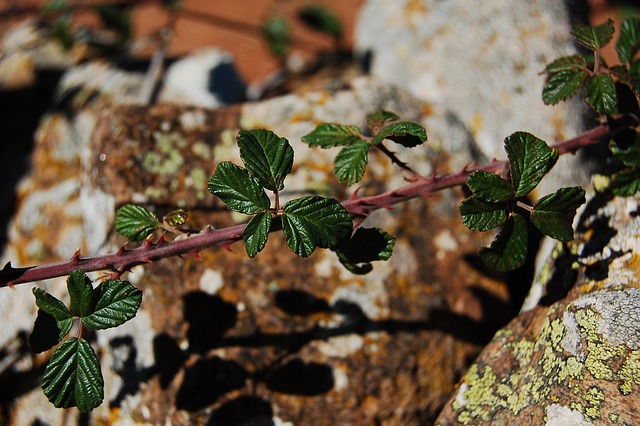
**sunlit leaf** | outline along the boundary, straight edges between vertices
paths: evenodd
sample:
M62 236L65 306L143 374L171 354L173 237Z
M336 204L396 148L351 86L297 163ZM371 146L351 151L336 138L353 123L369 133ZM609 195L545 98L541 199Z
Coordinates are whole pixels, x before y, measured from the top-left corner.
M624 20L620 27L620 35L616 44L616 51L621 62L629 64L636 54L640 49L640 18L636 17L632 17Z
M388 139L406 147L414 147L423 143L427 140L426 130L421 126L416 123L410 122L398 122L396 123L392 123L381 129L379 133L374 136L372 140L372 144L376 145L381 143L384 139Z
M496 174L480 170L479 170L472 173L467 180L467 184L476 197L488 202L494 202L507 201L513 197L513 190L510 183L506 181Z
M35 287L32 290L36 300L36 305L42 310L53 317L57 321L62 321L72 319L73 315L69 311L64 303L42 289Z
M367 118L367 126L374 134L379 132L386 122L390 120L396 120L400 117L394 113L385 110L381 110L370 114Z
M640 168L632 168L630 169L624 170L613 175L611 186L614 194L620 196L632 196L640 191Z
M81 412L88 412L100 405L104 397L103 389L104 383L98 358L88 342L80 338L68 338L54 352L45 370L42 382L42 386L44 393L52 404L58 408L78 407Z
M319 125L310 133L302 137L302 141L306 143L310 146L319 146L325 148L347 145L357 141L362 140L360 136L360 131L356 126L331 123L324 123Z
M155 231L159 227L159 223L155 214L141 206L131 204L127 204L117 210L115 226L118 233L128 239L134 241L142 240Z
M515 195L519 197L528 195L539 183L544 176L553 166L556 162L559 155L557 150L551 148L542 140L529 133L523 132L516 132L505 139L505 149L507 153L510 164L511 176L511 180Z
M516 214L510 217L501 231L489 247L482 248L479 252L480 258L490 267L498 271L511 271L523 265L526 261L527 249L527 228L525 219L521 216Z
M556 72L551 74L548 79L543 89L542 96L544 103L547 104L554 105L576 94L580 87L583 81L587 78L588 74L586 70L579 68L572 68Z
M85 316L90 314L92 310L93 287L91 281L82 270L74 270L69 276L67 280L67 287L70 297L70 310L73 315L78 316Z
M116 327L135 317L142 299L142 291L133 286L127 281L113 281L110 280L101 282L95 290L94 300L95 306L91 314L81 318L82 324L87 327L95 330Z
M531 215L531 220L538 229L545 234L555 239L562 241L569 241L573 240L573 221L576 213L576 209L585 202L585 191L579 187L571 187L569 188L562 188L557 191L542 198L534 205Z
M614 33L614 29L613 20L609 19L606 23L596 26L592 26L577 24L574 26L571 32L579 44L593 51L599 50L610 42Z
M335 199L316 196L309 196L293 200L285 204L283 208L282 223L287 244L299 257L306 257L313 253L316 247L327 248L332 248L343 238L352 231L352 218L348 211Z
M230 162L223 162L218 165L214 174L210 179L208 183L208 190L214 195L220 198L231 210L246 214L255 214L270 208L270 201L267 195L263 189L247 170Z
M611 75L607 74L598 74L589 79L586 88L586 102L593 107L596 112L603 114L614 114L616 111L617 99L615 86Z
M284 180L291 171L293 163L294 153L292 148L287 139L278 136L270 130L258 129L256 130L244 130L240 131L237 140L240 151L240 155L247 169L263 188L273 191L281 191L284 187Z
M474 195L462 201L460 205L460 211L464 225L473 230L480 231L486 231L497 227L504 223L507 219L507 202L491 202L485 201Z
M268 237L271 224L271 214L268 212L261 212L252 218L247 224L242 232L242 236L245 243L246 250L249 257L255 257L265 247Z
M546 66L545 71L550 74L555 73L566 70L577 70L586 69L587 63L584 57L578 54L574 55L565 56L558 58L551 63Z
M334 174L340 182L346 182L349 186L361 180L365 172L368 161L368 154L370 146L366 141L357 141L342 148L335 159L334 166Z

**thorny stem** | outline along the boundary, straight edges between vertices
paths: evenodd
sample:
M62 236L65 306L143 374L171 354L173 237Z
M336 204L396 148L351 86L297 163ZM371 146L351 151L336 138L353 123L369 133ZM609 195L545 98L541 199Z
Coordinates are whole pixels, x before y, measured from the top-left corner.
M199 233L185 238L167 241L162 237L155 243L148 237L139 248L127 249L123 246L115 253L101 256L89 257L81 256L79 249L69 261L24 268L13 268L9 262L0 272L0 287L35 281L68 275L74 270L79 269L85 272L103 270L119 275L135 266L170 257L191 254L197 255L200 250L217 246L227 247L240 239L245 225L241 224L226 228L213 230L209 226ZM463 185L470 174L477 170L482 170L502 175L507 175L509 165L507 161L495 161L482 167L466 167L459 172L426 178L422 177L403 187L372 196L361 197L356 194L341 204L353 215L356 224L360 222L373 211L421 196L427 196L440 190ZM640 118L634 115L628 114L609 121L572 139L553 145L560 154L573 153L581 148L607 140L621 129L639 126ZM281 222L274 220L270 231L281 230Z
M380 151L390 159L392 163L396 165L402 169L408 172L415 178L419 178L421 176L416 172L407 164L399 159L394 152L391 151L381 143L376 145L370 145L372 146Z

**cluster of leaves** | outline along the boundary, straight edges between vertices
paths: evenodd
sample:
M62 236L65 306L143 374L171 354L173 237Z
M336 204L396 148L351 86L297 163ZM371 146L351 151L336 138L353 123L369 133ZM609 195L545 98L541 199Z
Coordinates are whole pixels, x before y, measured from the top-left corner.
M526 221L522 215L516 212L516 206L521 206L530 211L530 220L544 234L561 241L569 241L573 239L573 229L572 224L577 208L585 202L585 191L579 187L562 188L538 200L532 208L519 200L528 196L557 161L558 151L549 147L544 141L527 132L516 132L505 139L504 144L510 167L510 182L495 174L484 171L476 171L469 176L467 184L473 194L461 203L460 208L463 223L472 230L485 231L504 225L501 231L491 245L480 250L479 255L489 266L499 271L507 271L515 269L523 265L526 259L528 234Z
M558 58L545 68L548 77L543 90L543 101L548 104L556 104L576 94L582 86L586 89L586 100L596 113L608 115L631 112L636 113L640 110L637 99L640 95L640 61L637 57L640 50L640 18L635 17L624 20L620 27L620 34L615 46L620 65L608 66L598 52L612 41L614 33L613 21L609 20L604 24L593 27L575 24L572 34L580 45L587 49L589 53L585 55L577 54ZM611 186L616 195L628 196L640 191L640 137L635 130L630 129L621 132L612 139L609 145L612 154L622 162L625 168L613 176Z
M366 136L362 134L357 126L331 123L324 123L319 125L311 132L303 137L302 141L313 147L329 148L338 146L342 148L335 158L333 173L339 181L351 185L360 181L365 173L368 162L368 155L371 147L380 149L389 156L390 152L383 145L383 140L390 140L405 147L411 148L422 144L427 141L426 129L414 122L398 121L399 117L394 113L387 111L380 111L367 116L367 127L373 136ZM398 165L405 167L404 162ZM396 161L395 157L391 158Z
M311 29L323 34L331 36L334 40L339 41L343 36L343 27L339 18L330 10L320 5L314 4L310 4L304 6L299 9L297 15L301 22ZM267 20L263 26L263 33L273 55L279 58L284 57L287 53L292 42L291 35L291 28L289 22L284 16L278 15L274 15Z
M39 353L46 351L59 344L53 353L45 369L42 385L43 391L51 403L58 408L76 407L83 412L88 412L100 405L104 397L103 379L98 358L88 341L82 337L82 329L101 330L119 326L135 316L140 305L143 293L126 281L106 280L94 288L90 280L82 270L76 270L67 278L67 288L71 303L68 308L63 302L40 288L34 288L33 291L39 310L29 342L34 352ZM79 332L77 337L67 337L77 319L79 323Z

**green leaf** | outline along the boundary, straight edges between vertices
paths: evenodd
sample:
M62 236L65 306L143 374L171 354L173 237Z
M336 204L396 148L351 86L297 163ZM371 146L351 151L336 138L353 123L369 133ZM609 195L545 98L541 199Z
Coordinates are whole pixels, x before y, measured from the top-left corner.
M74 270L69 276L67 280L67 287L70 297L70 311L73 315L82 317L90 314L92 310L93 287L91 281L82 270Z
M53 317L57 321L73 320L73 315L69 311L63 302L53 296L40 288L34 287L32 290L36 300L36 305L42 310Z
M334 174L340 182L346 182L349 186L361 180L365 172L368 161L368 154L370 146L366 141L357 141L342 148L335 159L334 166Z
M554 105L576 94L585 78L588 76L588 72L583 69L576 68L574 69L567 69L551 74L545 84L542 94L543 102L548 105Z
M80 338L69 338L55 350L45 370L42 382L43 391L51 403L57 408L68 408L76 406L82 412L89 412L101 404L104 397L103 389L104 383L98 358L88 342Z
M640 166L640 136L636 131L629 129L618 132L609 144L609 148L614 156L628 166Z
M127 204L116 211L116 230L119 234L132 241L139 241L145 238L156 230L159 226L158 219L154 213L140 206L131 204Z
M546 173L553 167L557 160L559 155L557 150L551 148L542 140L529 133L523 132L516 132L505 139L505 148L510 163L511 173L511 181L516 197L527 196L539 183Z
M276 16L268 19L263 26L263 33L266 39L272 54L277 57L284 57L291 43L290 36L290 29L286 19L280 16Z
M247 169L263 188L273 191L281 191L284 187L284 179L291 172L293 163L294 153L292 148L287 139L278 136L271 131L262 129L256 130L244 130L240 131L237 140L240 151L240 155Z
M142 291L133 286L127 281L104 281L96 288L95 292L98 297L94 297L94 303L99 296L93 312L89 315L81 318L83 325L94 330L112 328L120 325L133 318L136 314L142 299Z
M545 71L551 74L556 73L560 71L571 70L585 70L587 66L587 63L584 57L576 54L576 55L565 56L558 58L551 63L546 66Z
M509 182L506 181L496 174L480 170L474 172L468 177L467 184L476 197L489 202L495 202L506 201L513 198L513 190Z
M416 123L410 122L399 122L390 124L382 129L378 134L373 137L372 144L376 145L381 143L385 139L389 139L399 144L409 148L414 147L423 143L427 140L426 130L421 126Z
M316 247L327 248L333 248L340 240L351 232L353 225L351 215L337 200L318 196L309 196L293 200L285 204L283 208L282 223L287 244L299 257L307 257L312 254Z
M640 18L634 16L633 18L625 19L620 27L620 35L616 44L616 51L621 62L626 63L630 63L634 56L640 49Z
M104 26L113 30L119 35L122 41L129 41L132 34L132 21L131 16L132 6L125 4L103 4L101 5L96 5L95 8Z
M265 192L255 179L251 175L248 170L229 162L222 162L217 166L216 170L208 183L208 190L214 195L219 197L231 210L246 214L255 214L270 208L270 200Z
M40 353L50 349L61 341L68 334L72 327L73 323L73 319L69 318L61 321L56 321L54 317L38 308L37 316L34 325L33 331L29 337L29 343L34 353Z
M613 20L609 19L606 23L594 27L586 25L582 25L578 24L573 27L571 33L576 39L579 44L593 51L599 50L610 42L614 33L614 29Z
M490 267L498 271L511 271L523 265L526 261L527 247L527 228L525 219L520 215L517 214L510 217L507 221L504 227L492 243L490 247L484 247L479 252L480 258Z
M462 201L460 205L460 211L464 225L473 230L480 231L486 231L497 227L504 223L507 219L507 202L487 202L474 195Z
M318 5L309 5L302 8L299 12L299 17L306 25L315 30L332 36L336 38L342 37L343 33L343 27L337 15L325 7Z
M616 113L617 96L613 78L608 74L597 74L588 80L586 88L586 101L598 113L610 115Z
M536 227L543 233L555 239L562 241L569 241L573 240L573 228L572 224L577 208L585 202L585 191L579 187L570 187L568 188L562 188L557 191L542 198L534 205L531 215L531 220Z
M394 113L385 110L381 110L368 115L367 120L367 126L374 134L379 132L379 128L380 130L388 120L398 120L399 116Z
M270 212L261 212L252 218L247 224L242 232L242 236L245 243L246 250L249 257L255 257L265 247L268 237L271 225L271 216Z
M352 236L343 240L336 246L335 251L340 261L346 269L355 274L365 274L371 271L373 267L370 263L374 261L388 260L392 254L395 243L394 237L378 228L358 228Z
M302 137L302 141L306 143L310 146L318 146L325 148L347 145L361 140L359 129L355 126L330 123L324 123L319 125L310 133Z
M631 168L614 174L611 184L613 193L618 196L632 196L640 191L640 168Z

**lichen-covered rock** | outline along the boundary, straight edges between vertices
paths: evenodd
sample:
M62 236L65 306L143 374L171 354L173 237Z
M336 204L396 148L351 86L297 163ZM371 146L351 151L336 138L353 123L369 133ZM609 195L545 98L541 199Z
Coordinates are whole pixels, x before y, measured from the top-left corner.
M639 196L626 198L614 197L605 192L596 194L589 202L582 216L576 240L566 248L557 250L541 277L546 290L539 306L519 316L497 334L470 368L438 419L437 424L444 425L513 424L580 425L637 424L640 413L640 261L638 254L640 239Z

